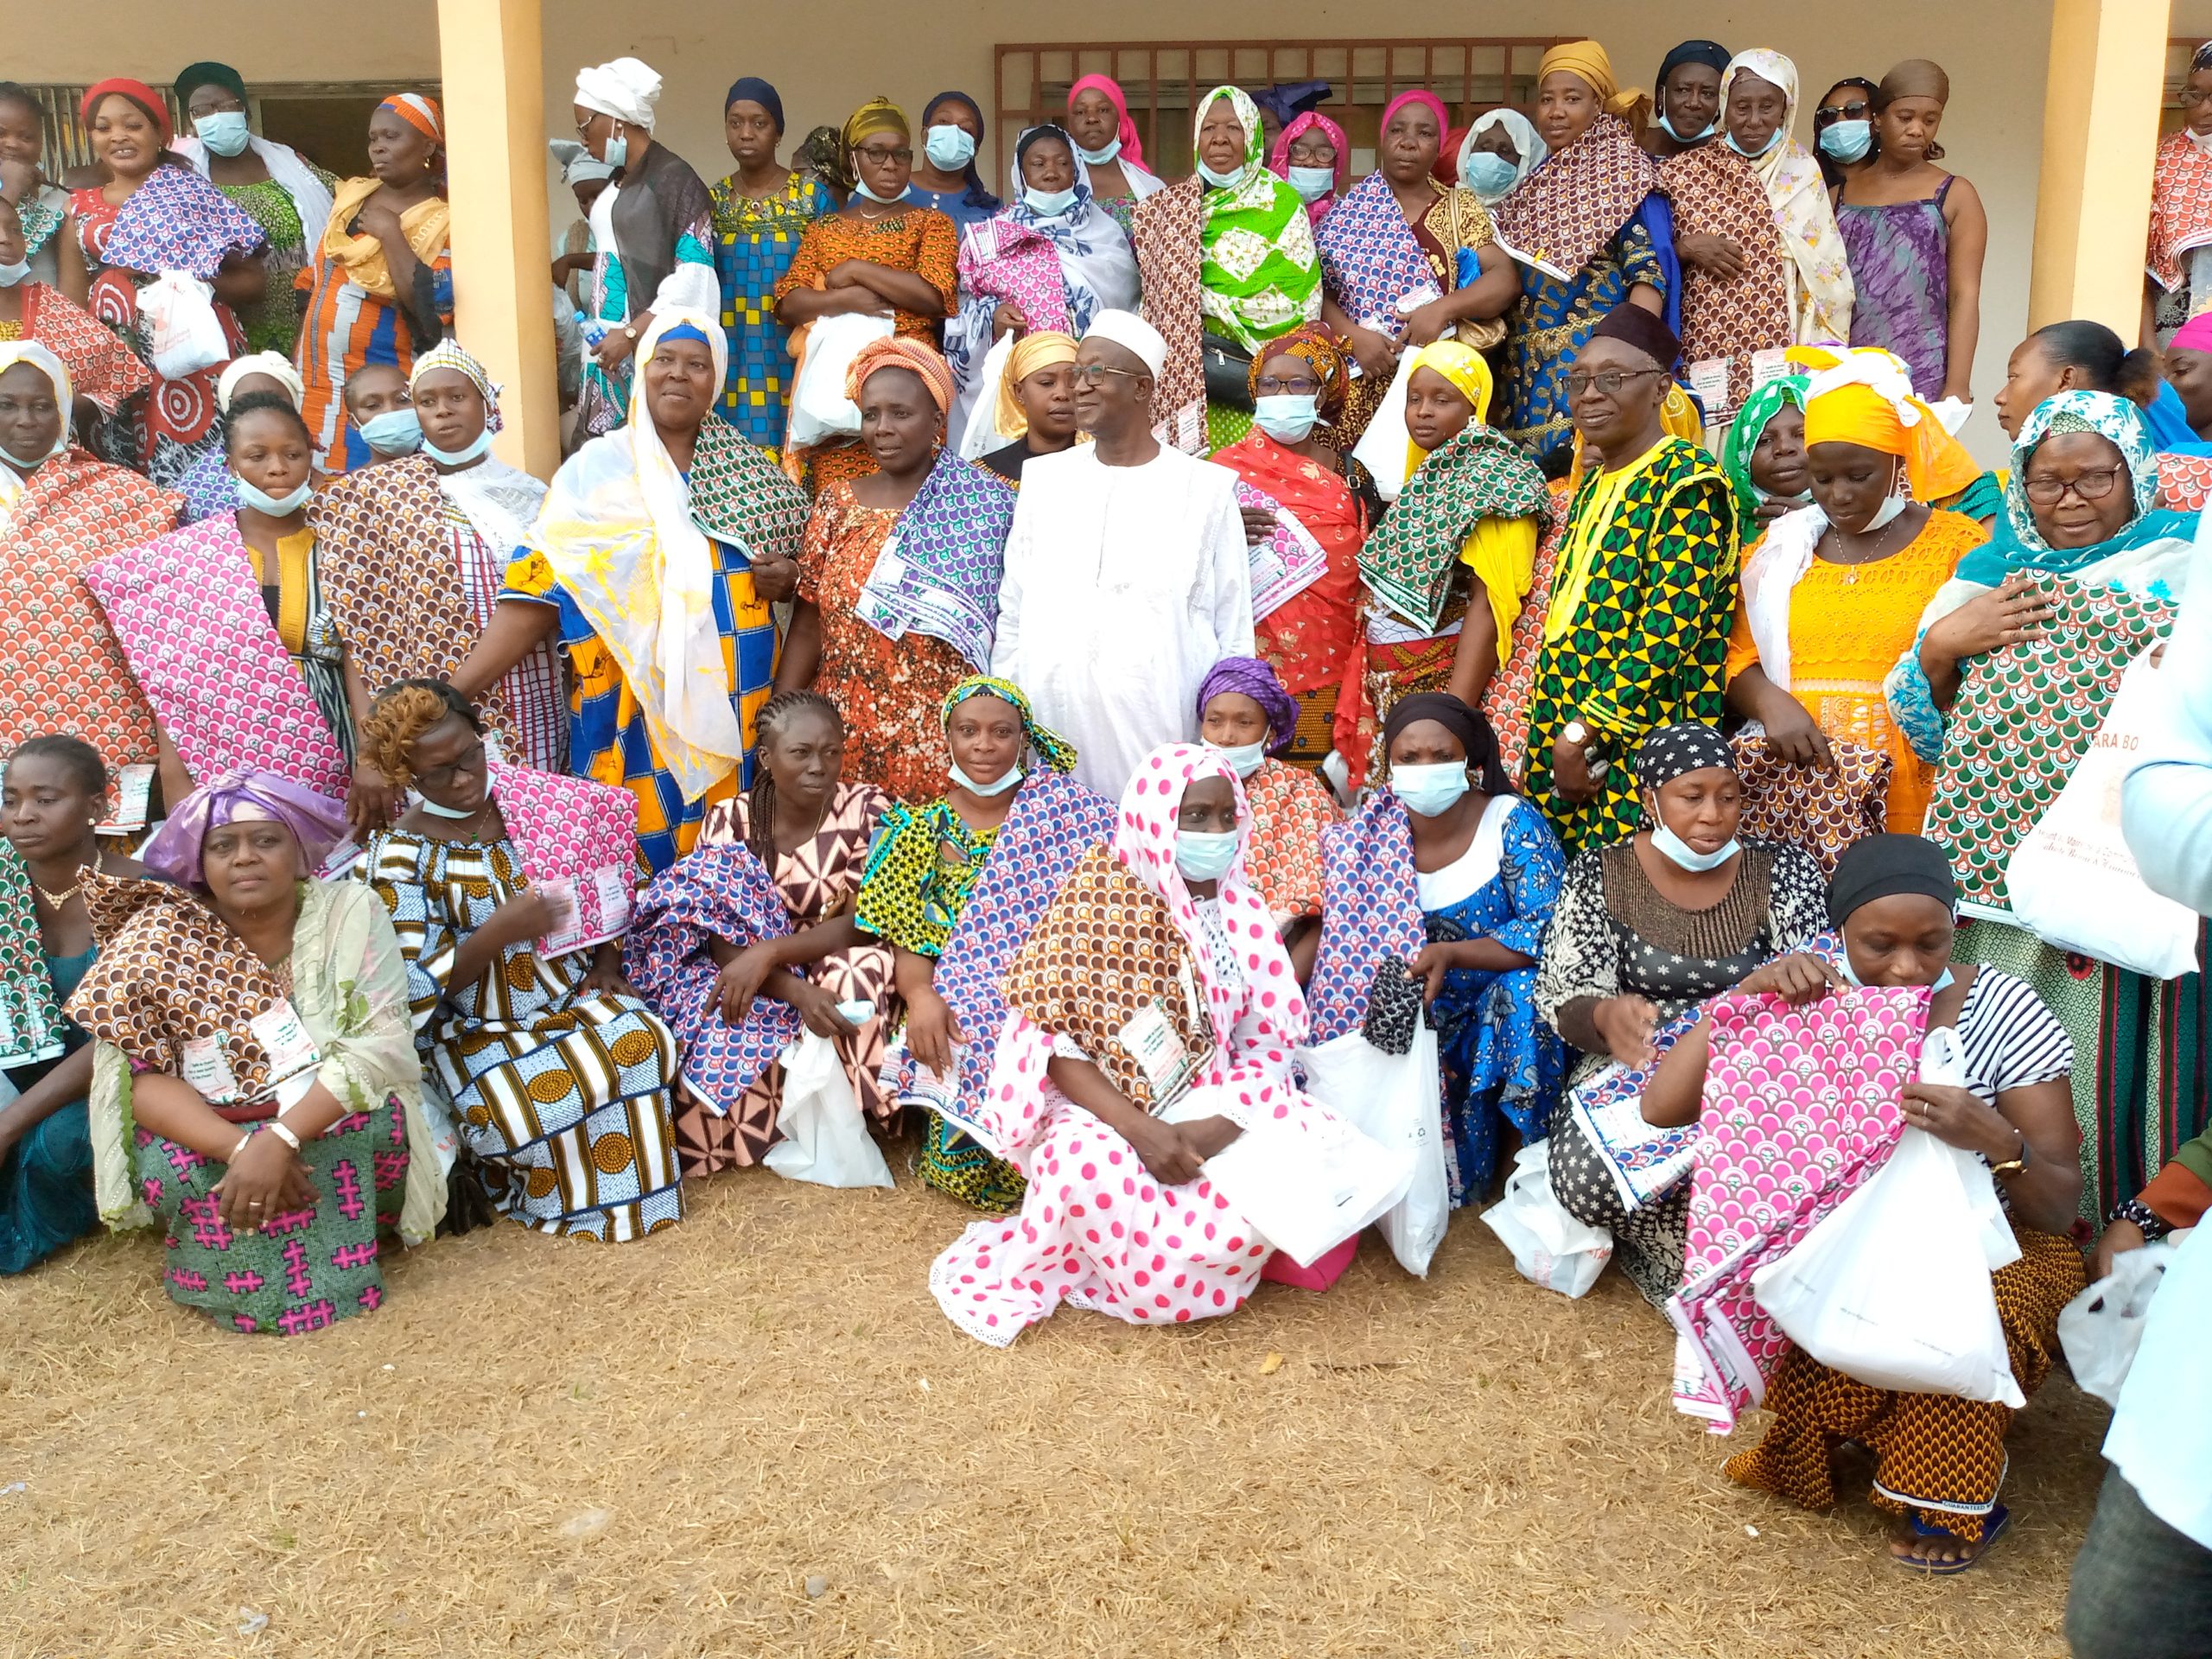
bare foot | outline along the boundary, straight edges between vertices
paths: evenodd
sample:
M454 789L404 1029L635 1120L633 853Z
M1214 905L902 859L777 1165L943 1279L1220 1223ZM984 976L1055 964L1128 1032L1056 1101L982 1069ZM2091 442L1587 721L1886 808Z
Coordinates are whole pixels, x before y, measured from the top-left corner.
M1909 1521L1892 1532L1889 1544L1891 1554L1902 1563L1923 1570L1962 1567L1976 1560L1990 1541L1986 1522L1983 1539L1974 1542L1950 1534L1921 1535L1913 1530Z

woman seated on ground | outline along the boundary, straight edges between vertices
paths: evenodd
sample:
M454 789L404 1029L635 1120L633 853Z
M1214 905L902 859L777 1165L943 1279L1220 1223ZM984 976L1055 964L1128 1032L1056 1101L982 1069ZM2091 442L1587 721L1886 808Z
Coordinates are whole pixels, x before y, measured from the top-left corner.
M1584 851L1570 861L1541 953L1534 999L1537 1014L1581 1055L1551 1129L1551 1179L1555 1197L1579 1220L1611 1230L1622 1268L1656 1307L1677 1290L1682 1273L1688 1192L1686 1151L1664 1182L1648 1181L1631 1202L1615 1169L1649 1138L1636 1108L1650 1067L1686 1024L1684 1011L1731 988L1777 953L1796 950L1823 928L1825 882L1815 860L1795 847L1738 838L1743 793L1730 743L1711 727L1682 723L1650 733L1638 749L1634 775L1649 827L1613 845Z
M1255 622L1255 648L1299 705L1298 728L1288 756L1296 765L1317 768L1336 743L1332 730L1344 679L1360 639L1363 594L1357 561L1361 546L1384 509L1368 468L1352 458L1338 428L1351 389L1351 358L1325 325L1300 325L1256 354L1247 378L1255 402L1252 432L1211 458L1276 502L1325 550L1328 562L1319 578Z
M1072 335L1053 331L1027 334L1014 345L994 395L995 410L989 416L995 434L1007 442L978 456L981 464L1018 487L1027 460L1072 448L1077 440L1072 370L1078 343ZM980 410L974 418L979 423L987 417ZM973 454L973 438L965 451Z
M443 1185L420 1105L421 1070L409 1014L406 965L384 906L364 887L311 879L346 826L336 804L271 773L241 771L213 781L177 804L144 853L151 879L87 874L83 892L99 950L67 1008L97 1043L90 1108L97 1198L103 1218L116 1227L161 1223L166 1230L164 1285L172 1299L241 1331L301 1334L380 1306L385 1293L378 1235L393 1225L410 1245L429 1238L443 1208Z
M2074 1052L2062 1025L2029 985L2003 971L1952 959L1958 893L1943 849L1916 836L1889 835L1859 841L1840 861L1826 902L1846 960L1840 970L1817 957L1796 956L1771 964L1743 983L1799 1005L1850 987L1935 987L1927 1028L1955 1030L1967 1076L1964 1087L1913 1082L1904 1086L1904 1122L1987 1163L2022 1253L1992 1277L2012 1373L2023 1394L2033 1394L2058 1360L2058 1313L2085 1284L2082 1253L2069 1237L2082 1185L2080 1138L2067 1085ZM2001 1403L1872 1387L1791 1349L1768 1382L1763 1404L1773 1417L1762 1444L1728 1460L1729 1478L1817 1510L1835 1504L1836 1449L1848 1440L1874 1456L1872 1503L1900 1521L1889 1548L1901 1567L1939 1574L1961 1571L1978 1560L2011 1519L1996 1496L2007 1464L2004 1439L2015 1409ZM1708 1027L1700 1022L1661 1062L1643 1098L1645 1118L1659 1127L1694 1123L1706 1075Z
M1471 706L1480 706L1513 646L1514 628L1534 584L1536 547L1552 505L1542 474L1526 450L1486 423L1491 409L1492 378L1483 355L1454 340L1421 348L1411 357L1405 408L1410 444L1406 485L1359 552L1357 564L1370 596L1365 621L1365 662L1357 724L1338 718L1338 741L1357 784L1370 760L1373 730L1401 697L1421 690L1447 690Z
M1834 769L1830 739L1891 756L1886 821L1892 832L1917 834L1935 779L1897 725L1882 690L1883 678L1910 645L1927 603L1986 534L1972 518L1919 504L1946 495L1975 465L1926 406L1910 395L1903 364L1882 353L1844 353L1806 383L1802 445L1814 505L1772 522L1745 556L1740 600L1726 663L1730 712L1763 723L1769 745L1785 762ZM1731 432L1732 453L1744 448Z
M527 539L548 492L537 479L491 455L492 441L502 426L498 391L480 362L449 338L416 357L409 378L409 406L423 436L418 454L350 473L315 496L307 511L316 532L324 604L352 668L357 723L366 715L366 690L414 678L450 679L493 623L509 561ZM566 689L550 642L541 639L480 696L505 759L544 771L560 771L566 756Z
M972 675L949 693L940 718L951 762L951 787L925 806L892 805L869 853L855 911L861 927L889 945L906 1020L885 1071L901 1098L928 1114L919 1173L925 1182L982 1211L1004 1214L1020 1205L1024 1185L1020 1173L961 1134L939 1109L979 1099L1007 1008L996 984L1077 855L1105 841L1112 828L1112 804L1071 778L1076 751L1063 738L1034 722L1027 700L1009 681ZM969 918L982 882L994 884L983 904L990 914Z
M2081 1123L2139 1126L2097 1137L2085 1160L2098 1212L2106 1212L2147 1179L2144 1147L2172 1143L2204 1118L2212 1096L2212 1054L2205 1042L2176 1039L2199 1017L2206 987L2201 973L2155 979L2048 944L2015 921L2007 871L2021 836L2047 809L2090 747L2127 665L2163 641L2202 563L2196 556L2196 516L2155 508L2158 467L2149 429L2133 403L2107 393L2075 390L2045 400L2023 423L2006 486L2006 517L1991 543L1971 552L1926 607L1915 645L1892 670L1886 687L1891 709L1920 757L1940 770L1927 821L1929 835L1949 846L1972 920L1960 931L1959 953L2024 979L2058 1014L2075 1046L2075 1106Z
M1245 840L1244 880L1268 909L1301 977L1310 971L1322 907L1320 843L1323 829L1340 816L1323 782L1313 772L1274 757L1294 735L1298 709L1267 662L1257 658L1231 657L1217 663L1201 683L1196 703L1203 742L1229 763L1243 783L1250 817Z
M499 1212L539 1231L625 1243L676 1222L683 1214L670 1111L677 1062L674 1037L623 982L619 929L640 866L632 834L607 868L623 900L619 919L594 906L603 938L593 951L548 948L582 931L576 880L553 877L543 860L560 849L567 827L607 817L601 797L613 801L618 825L629 816L627 793L579 779L490 765L482 715L444 683L416 678L391 687L375 701L362 728L362 751L397 790L411 788L420 798L391 828L369 836L356 871L391 913L406 963L410 1013L431 1083L458 1119L472 1186Z
M1140 1325L1166 1325L1233 1312L1255 1288L1269 1248L1202 1166L1263 1120L1269 1132L1319 1128L1329 1115L1292 1084L1292 1050L1307 1033L1306 1003L1262 903L1244 880L1242 855L1249 820L1241 787L1223 756L1179 743L1154 751L1125 792L1112 846L1086 853L1014 963L1005 989L1014 1016L1000 1039L988 1092L967 1125L1030 1179L1019 1216L975 1222L931 1266L931 1287L949 1319L976 1339L1000 1347L1066 1302Z
M1555 1031L1538 1020L1533 998L1542 944L1558 899L1566 861L1545 818L1513 792L1501 763L1496 735L1480 713L1449 694L1424 693L1401 701L1383 729L1389 786L1362 809L1363 828L1343 849L1351 854L1370 839L1411 858L1363 858L1373 868L1349 873L1353 885L1385 880L1413 887L1428 941L1410 963L1439 1036L1451 1194L1453 1205L1480 1199L1490 1186L1501 1148L1501 1119L1524 1143L1544 1139L1564 1079L1566 1052Z
M0 850L0 996L6 1043L0 1053L12 1097L0 1106L0 1276L25 1271L74 1239L99 1230L86 1102L93 1077L93 1057L84 1033L60 1012L99 951L81 892L81 872L91 868L116 878L144 876L143 865L99 849L92 829L105 817L109 772L95 750L77 738L53 735L33 738L15 749L0 779L0 823L8 844Z
M684 1058L675 1124L683 1174L690 1178L757 1162L778 1135L786 1050L804 1029L833 1040L867 1122L883 1122L897 1104L880 1083L887 1029L895 1022L893 951L871 939L853 912L869 848L892 802L876 785L841 779L847 731L835 704L812 691L780 691L760 712L756 780L747 795L710 807L696 848L641 893L625 952L632 982L654 1011L675 1030ZM852 1019L842 1009L857 1001L869 1011Z

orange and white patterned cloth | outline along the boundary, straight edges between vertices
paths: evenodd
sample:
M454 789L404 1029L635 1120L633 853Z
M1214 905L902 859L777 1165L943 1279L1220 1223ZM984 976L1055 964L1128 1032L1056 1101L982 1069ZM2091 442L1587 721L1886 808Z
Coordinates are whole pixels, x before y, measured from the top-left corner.
M1313 772L1271 757L1243 781L1252 819L1245 849L1245 876L1280 925L1295 917L1320 915L1322 907L1321 831L1341 817L1322 783Z
M2188 278L2183 261L2190 252L2212 244L2212 152L2195 143L2185 130L2176 132L2161 142L2155 155L2146 268L2151 277L2170 293L2183 286ZM2204 309L2212 296L2191 294L2191 311Z

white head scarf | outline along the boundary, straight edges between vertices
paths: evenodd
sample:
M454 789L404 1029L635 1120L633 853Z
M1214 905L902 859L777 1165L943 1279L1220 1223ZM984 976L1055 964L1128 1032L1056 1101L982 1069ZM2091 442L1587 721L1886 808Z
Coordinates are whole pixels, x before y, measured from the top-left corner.
M1517 187L1549 156L1549 148L1527 117L1511 108L1500 108L1484 112L1472 122L1459 149L1455 165L1456 175L1465 184L1467 162L1481 134L1491 129L1503 127L1519 156L1514 180L1506 194Z
M62 416L60 430L50 451L27 464L35 466L65 454L71 443L71 413L73 404L73 386L66 364L49 347L35 340L0 341L0 373L20 362L28 362L44 372L53 385ZM0 506L10 505L16 490L16 474L10 467L0 467ZM26 465L24 459L10 454L7 459L16 466Z
M655 124L654 106L662 92L662 77L649 66L634 57L624 57L578 71L574 102L582 107L610 115L619 120L652 131Z
M273 378L283 386L296 409L302 408L304 397L304 381L289 358L272 350L234 359L218 378L216 398L219 412L227 415L239 382L251 376L260 375Z
M687 801L695 801L741 765L745 745L711 598L715 560L709 539L691 521L689 488L652 422L645 400L648 366L666 334L687 327L705 340L712 358L713 387L721 388L728 369L728 339L715 318L701 311L659 308L638 346L627 425L585 443L557 472L529 538L616 658L645 717L652 743Z
M1166 362L1167 346L1160 332L1133 312L1110 308L1098 313L1082 339L1101 339L1119 345L1138 357L1156 381Z

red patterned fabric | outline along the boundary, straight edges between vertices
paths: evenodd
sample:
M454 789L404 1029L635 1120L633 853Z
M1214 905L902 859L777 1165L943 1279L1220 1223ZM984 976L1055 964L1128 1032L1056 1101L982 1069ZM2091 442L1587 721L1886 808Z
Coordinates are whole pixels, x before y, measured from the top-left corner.
M184 499L127 469L101 462L74 447L32 472L13 511L0 524L0 751L9 751L35 734L59 733L79 736L99 751L110 769L158 760L154 713L132 677L131 667L84 577L103 558L175 528Z
M111 416L124 401L148 390L153 380L149 369L88 312L54 288L33 281L22 287L23 337L47 346L60 358L69 372L74 394L90 398L105 414Z
M1338 820L1339 813L1316 775L1279 760L1268 759L1244 783L1252 820L1244 853L1245 877L1278 922L1291 917L1320 915L1322 906L1321 831Z
M1738 832L1743 836L1798 846L1819 863L1823 877L1832 877L1844 850L1857 841L1885 831L1893 759L1890 753L1840 740L1829 740L1834 769L1787 764L1774 752L1764 736L1745 734L1734 740L1738 773L1744 789Z
M1256 428L1248 436L1210 457L1280 504L1326 552L1327 564L1320 578L1255 623L1255 652L1274 668L1286 690L1297 697L1341 682L1358 638L1360 581L1357 558L1368 528L1364 507L1344 475L1280 444Z
M2148 234L2147 269L2152 276L2169 292L2184 284L2182 256L2212 241L2212 156L2191 142L2185 131L2176 131L2159 143L2154 164L2152 212ZM2194 303L2207 296L2192 296Z
M1750 162L1723 143L1706 143L1669 159L1660 166L1661 186L1673 203L1676 232L1728 238L1741 252L1742 270L1728 277L1684 264L1680 333L1684 365L1723 358L1728 363L1725 394L1703 410L1709 425L1730 420L1751 393L1753 353L1784 347L1793 340L1790 276L1767 192Z
M1512 628L1508 652L1483 698L1482 709L1497 735L1503 764L1516 788L1520 787L1529 739L1529 705L1535 682L1535 664L1542 643L1555 565L1567 526L1567 506L1572 494L1571 480L1551 483L1551 512L1535 556L1531 583L1522 613Z
M2158 466L2158 506L2177 511L2201 512L2212 499L2212 457L2163 453L2157 456Z
M1203 454L1205 448L1205 396L1203 354L1202 232L1205 185L1202 177L1196 175L1138 202L1131 233L1144 296L1143 315L1167 342L1167 360L1155 386L1152 410L1170 443L1192 454Z

